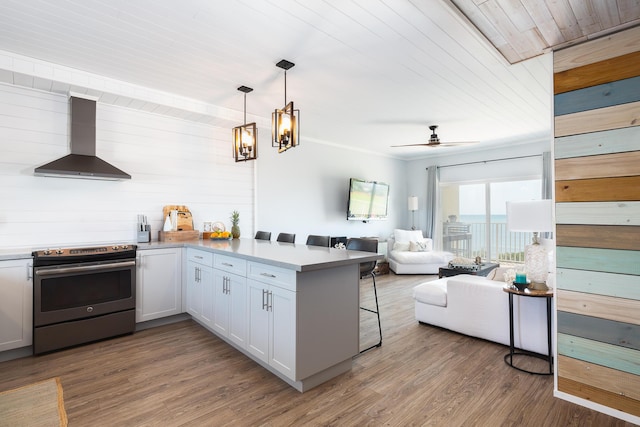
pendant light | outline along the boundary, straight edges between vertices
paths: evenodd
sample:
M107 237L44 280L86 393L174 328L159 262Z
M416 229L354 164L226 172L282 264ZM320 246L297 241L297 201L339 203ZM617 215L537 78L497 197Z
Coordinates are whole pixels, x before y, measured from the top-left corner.
M252 91L253 89L246 86L240 86L237 90L244 93L244 125L233 128L233 148L235 161L238 162L250 160L255 160L257 157L257 130L256 123L246 123L246 94Z
M286 72L296 64L283 59L275 65L285 70L285 93L285 106L281 109L276 109L272 115L272 146L278 148L278 152L281 153L293 147L299 145L299 110L294 109L293 101L287 103L286 82Z

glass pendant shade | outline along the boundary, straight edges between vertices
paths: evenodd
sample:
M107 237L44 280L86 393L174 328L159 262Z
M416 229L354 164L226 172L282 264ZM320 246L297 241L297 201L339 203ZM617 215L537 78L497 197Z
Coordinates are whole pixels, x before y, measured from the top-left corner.
M293 102L289 102L283 109L276 109L272 115L272 136L273 146L278 148L278 152L280 153L298 145L299 139L299 110L294 110Z
M256 123L250 123L233 128L234 154L235 161L238 162L257 159L257 130Z
M272 146L278 148L278 152L281 153L289 149L299 145L299 111L294 108L293 102L287 102L286 72L296 64L283 59L275 65L284 70L284 81L285 107L281 109L275 109L272 115Z
M236 162L251 160L255 160L257 157L257 128L256 123L246 123L246 94L252 91L253 89L246 86L242 86L237 89L244 93L244 124L236 127L232 129L233 143L233 154Z

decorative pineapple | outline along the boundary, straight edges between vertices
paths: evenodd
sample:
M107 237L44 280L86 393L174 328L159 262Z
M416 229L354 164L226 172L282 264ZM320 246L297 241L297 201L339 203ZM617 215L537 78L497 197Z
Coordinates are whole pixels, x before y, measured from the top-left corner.
M240 238L240 229L238 224L239 222L239 212L235 210L232 213L231 217L230 217L232 224L231 232L233 239L237 239Z

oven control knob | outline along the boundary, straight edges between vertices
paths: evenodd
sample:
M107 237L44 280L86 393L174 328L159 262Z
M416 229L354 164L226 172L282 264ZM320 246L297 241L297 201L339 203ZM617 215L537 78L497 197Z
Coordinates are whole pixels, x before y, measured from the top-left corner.
M93 307L89 306L88 308L87 306L87 312L91 313L93 311Z
M128 245L123 245L122 244L121 249L128 249Z
M118 250L119 248L120 247L116 245L111 248L114 250Z
M57 249L56 252L56 254L60 255L64 253L64 250L60 249Z
M51 250L47 249L43 251L43 254L45 255L49 255L53 252Z

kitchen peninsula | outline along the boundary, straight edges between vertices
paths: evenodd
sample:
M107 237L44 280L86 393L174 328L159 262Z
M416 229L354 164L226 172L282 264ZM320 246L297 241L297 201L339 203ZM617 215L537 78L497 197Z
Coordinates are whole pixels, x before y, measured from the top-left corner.
M157 242L137 246L140 252L169 247L184 247L183 285L186 302L183 306L193 319L301 392L305 391L351 369L353 357L359 353L359 263L379 259L383 256L372 253L251 239L229 240L203 240L172 244Z

